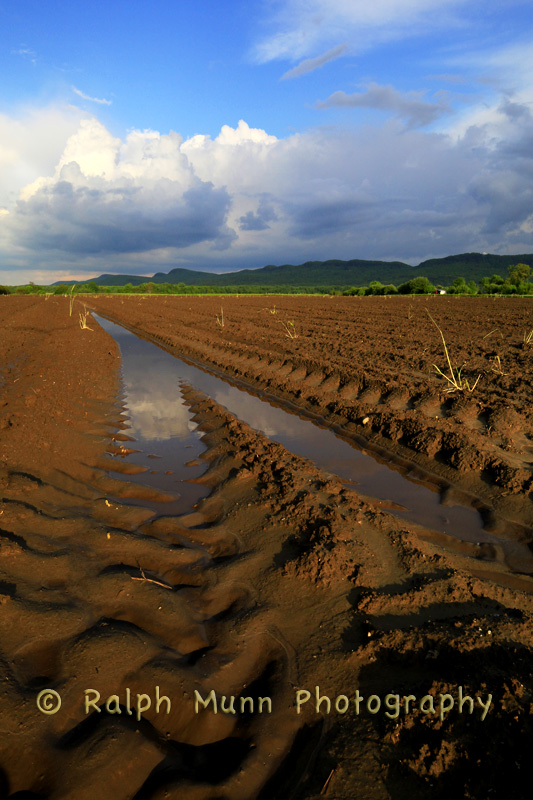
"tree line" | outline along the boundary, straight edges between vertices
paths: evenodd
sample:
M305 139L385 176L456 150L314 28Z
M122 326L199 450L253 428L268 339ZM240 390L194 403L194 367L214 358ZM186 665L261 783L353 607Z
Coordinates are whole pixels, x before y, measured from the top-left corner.
M359 295L430 294L443 291L447 294L466 295L488 294L493 295L533 295L532 271L529 265L521 264L509 265L508 275L504 278L496 274L489 277L484 277L478 282L471 280L467 283L464 277L455 278L451 286L433 285L427 277L421 276L416 277L398 286L391 284L384 285L375 280L365 287L353 287L342 291L342 295Z
M533 273L529 265L519 263L508 267L508 274L505 278L495 274L489 277L484 277L478 282L460 277L456 278L450 286L433 285L427 277L419 276L397 286L393 284L383 284L379 281L372 281L366 286L353 287L323 286L308 287L279 285L271 286L244 285L238 286L206 286L147 282L134 287L131 283L120 286L98 286L93 280L83 284L68 285L62 284L52 287L39 286L33 283L24 286L14 287L0 286L0 294L44 294L48 295L93 294L168 294L191 295L226 294L316 294L351 296L386 295L425 295L440 292L457 295L533 295Z

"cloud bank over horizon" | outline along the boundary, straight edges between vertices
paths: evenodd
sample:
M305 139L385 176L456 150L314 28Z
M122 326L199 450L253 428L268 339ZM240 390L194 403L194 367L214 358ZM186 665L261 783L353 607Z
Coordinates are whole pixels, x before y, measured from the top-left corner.
M21 189L14 205L0 218L3 258L38 263L39 270L54 272L60 263L85 265L87 271L123 271L142 270L163 271L177 265L212 269L286 263L294 253L316 254L315 258L340 257L398 258L410 261L423 260L427 254L461 252L467 250L533 250L533 186L531 182L533 120L529 107L506 100L499 106L500 125L473 127L461 138L411 129L393 118L380 128L364 127L355 132L314 130L280 139L240 121L237 127L224 126L215 140L201 134L184 141L179 134L134 130L123 139L113 136L94 116L81 119L75 133L69 136L52 175L38 178Z

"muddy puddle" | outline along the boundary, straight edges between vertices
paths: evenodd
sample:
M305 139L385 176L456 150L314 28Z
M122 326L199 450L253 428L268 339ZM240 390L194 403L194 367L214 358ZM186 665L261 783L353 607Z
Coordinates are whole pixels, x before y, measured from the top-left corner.
M354 445L327 428L251 393L172 355L156 345L137 336L121 326L95 314L102 327L114 337L120 347L123 363L124 400L131 427L123 431L132 441L125 440L119 445L134 452L126 454L127 459L147 470L141 474L127 478L176 495L176 501L168 503L144 503L160 514L183 513L209 492L206 488L193 482L206 468L198 458L202 451L201 434L192 418L191 412L181 392L181 387L190 386L203 392L239 419L285 447L294 454L309 459L322 469L339 477L346 485L362 494L382 501L382 506L396 515L458 539L473 542L500 542L501 538L484 529L484 517L481 511L458 502L452 490L423 481L408 470Z

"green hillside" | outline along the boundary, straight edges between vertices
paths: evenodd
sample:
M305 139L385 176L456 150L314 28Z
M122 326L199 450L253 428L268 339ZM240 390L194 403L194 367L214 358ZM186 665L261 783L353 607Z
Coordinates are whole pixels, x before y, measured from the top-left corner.
M508 273L508 267L512 264L524 263L533 267L533 254L511 255L500 255L473 253L465 253L437 259L431 259L423 262L415 268L416 274L425 275L435 284L450 285L456 277L464 277L467 281L472 280L478 281L483 277L498 274L505 278Z
M341 286L364 285L377 278L387 283L393 282L392 276L405 275L402 281L414 277L410 267L402 262L385 262L353 259L349 261L333 260L323 261L312 261L296 266L287 264L280 266L269 265L256 270L246 270L218 275L212 275L207 285L224 286L246 285L271 286L285 285L290 286ZM166 279L174 282L174 275L176 271L172 270Z
M164 273L158 273L153 277L135 275L119 274L103 274L95 278L79 281L58 281L50 285L52 286L61 285L72 285L93 282L100 286L123 286L129 283L134 286L138 286L144 283L150 282L155 283L164 283L166 282L177 283L183 282L187 285L211 285L210 279L216 277L212 273L196 271L184 269L176 269L172 271L172 277Z
M122 286L129 283L136 287L145 282L183 284L190 286L295 286L305 287L332 286L344 287L363 286L377 280L385 284L398 285L420 275L426 276L434 284L451 285L456 277L477 281L483 277L498 274L506 277L509 264L524 263L533 267L533 254L511 255L498 255L474 253L466 253L425 261L414 267L399 261L390 262L354 259L349 261L335 260L306 262L300 265L267 266L257 269L250 269L220 274L177 268L167 273L156 273L153 277L141 276L103 274L91 280L102 286ZM66 283L85 283L89 281L71 281Z

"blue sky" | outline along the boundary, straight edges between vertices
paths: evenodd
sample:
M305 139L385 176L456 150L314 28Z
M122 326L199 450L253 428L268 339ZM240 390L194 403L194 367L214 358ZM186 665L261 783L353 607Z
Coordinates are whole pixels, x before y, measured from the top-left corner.
M90 277L107 271L150 275L177 266L218 271L331 258L400 259L414 265L427 258L474 250L501 253L533 252L533 12L529 1L501 3L494 0L258 0L221 3L153 2L148 6L123 2L19 3L0 3L0 282L16 283Z

